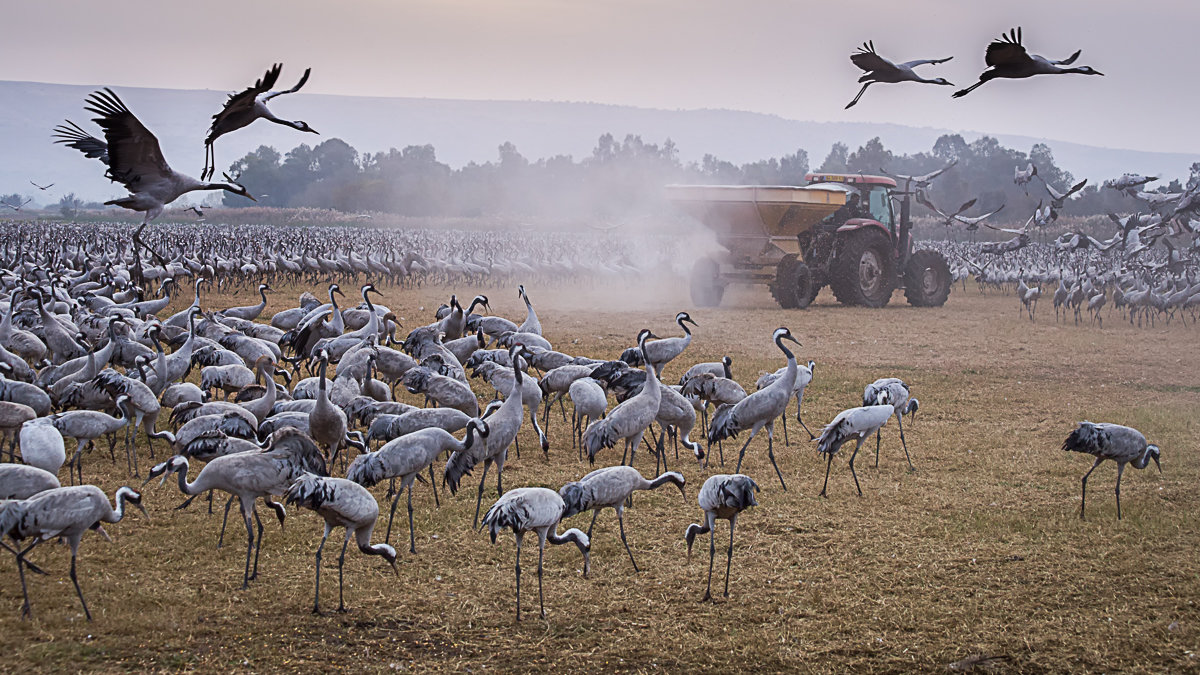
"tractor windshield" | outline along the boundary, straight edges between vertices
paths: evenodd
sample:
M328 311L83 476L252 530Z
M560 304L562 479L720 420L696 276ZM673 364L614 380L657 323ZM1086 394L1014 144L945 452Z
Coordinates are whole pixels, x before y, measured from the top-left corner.
M893 217L891 205L891 201L888 195L888 191L883 185L869 190L867 207L871 214L871 217L878 221L890 230L893 228Z

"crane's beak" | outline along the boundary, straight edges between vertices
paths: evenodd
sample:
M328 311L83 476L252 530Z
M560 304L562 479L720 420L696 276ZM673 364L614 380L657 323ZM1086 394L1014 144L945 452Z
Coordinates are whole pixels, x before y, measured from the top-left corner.
M1162 472L1161 465L1159 461L1158 457L1152 456L1152 458L1161 474Z

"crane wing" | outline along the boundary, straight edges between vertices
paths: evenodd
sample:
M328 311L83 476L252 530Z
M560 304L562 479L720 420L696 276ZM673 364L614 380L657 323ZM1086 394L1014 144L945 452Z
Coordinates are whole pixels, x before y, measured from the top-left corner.
M276 92L272 92L263 97L264 102L268 101L277 96L285 94L294 93L300 90L307 81L310 74L311 68L307 68L298 83L293 88Z
M86 157L101 160L105 165L109 163L108 147L105 142L88 134L76 124L68 120L65 124L61 124L55 127L53 137L56 143L61 143L84 153Z
M953 56L940 59L931 59L915 60L902 63L900 67L912 68L916 66L932 64L938 64L946 62L952 59Z
M854 53L850 57L852 62L861 69L865 71L876 71L894 69L895 65L891 62L878 55L874 50L873 41L866 42Z
M1029 60L1029 56L1022 44L1021 30L1019 27L1006 34L1002 34L1000 38L990 43L987 48L985 56L985 64L989 66L1009 66L1018 64Z
M139 183L145 178L155 178L169 175L171 170L162 153L157 139L109 88L92 93L87 100L86 110L101 115L93 120L103 129L107 145L109 161L107 174L110 179L123 184L132 192L140 189Z
M281 71L282 65L277 63L267 70L263 77L257 80L255 84L239 93L230 95L222 110L213 117L213 122L210 128L210 133L222 126L225 119L253 107L258 96L267 92L276 84Z

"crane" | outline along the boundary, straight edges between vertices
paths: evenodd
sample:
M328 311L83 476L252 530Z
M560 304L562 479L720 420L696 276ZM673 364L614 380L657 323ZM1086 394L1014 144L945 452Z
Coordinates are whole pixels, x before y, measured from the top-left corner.
M711 578L715 555L715 520L720 519L728 520L730 524L730 534L724 592L724 596L728 597L728 589L733 547L733 536L737 518L743 510L758 505L755 495L759 488L755 481L748 476L740 474L717 474L708 478L701 488L697 500L705 515L705 524L691 524L686 528L685 535L689 560L695 536L710 533L710 561L706 591L702 601L711 600Z
M878 55L872 41L863 43L850 58L853 64L866 72L858 81L864 83L857 96L844 107L848 109L856 104L869 86L877 82L882 83L914 82L941 85L953 85L943 78L926 79L916 74L914 67L922 65L943 63L953 58L917 60L896 64Z
M1082 51L1077 51L1068 58L1061 60L1050 60L1042 56L1029 54L1023 46L1021 28L1017 27L988 44L985 56L985 62L988 67L980 76L979 81L970 87L955 92L952 98L961 98L994 78L1021 79L1038 75L1071 74L1104 75L1090 66L1066 67L1074 63Z
M877 432L888 421L895 411L890 401L888 389L883 387L878 393L874 405L853 408L842 411L827 425L818 439L818 452L827 454L827 470L824 483L819 496L825 497L830 469L833 457L844 443L853 438L858 440L856 446L849 460L849 467L860 497L862 493L854 467L854 460L866 437Z
M1116 499L1118 520L1122 517L1120 503L1120 483L1126 464L1131 464L1134 468L1144 469L1152 459L1161 473L1160 450L1156 444L1148 444L1144 435L1139 431L1130 427L1109 423L1093 423L1085 421L1078 423L1077 427L1062 444L1062 450L1091 454L1097 458L1082 480L1080 519L1084 518L1087 478L1104 460L1111 460L1117 463Z

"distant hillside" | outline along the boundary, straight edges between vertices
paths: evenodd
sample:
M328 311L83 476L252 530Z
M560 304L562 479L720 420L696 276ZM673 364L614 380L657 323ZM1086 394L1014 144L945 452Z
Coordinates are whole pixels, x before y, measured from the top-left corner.
M317 137L262 122L221 139L217 145L219 169L262 144L285 151L300 143L314 144L329 137L340 137L359 150L372 152L411 145L434 145L439 160L457 168L467 163L495 161L499 144L510 140L530 160L562 154L580 158L590 154L600 134L611 133L619 139L634 133L650 143L673 139L684 161L698 160L707 153L738 164L806 150L816 166L836 141L844 142L852 149L878 135L888 149L902 153L928 152L936 138L952 130L863 123L827 123L791 120L775 116L727 110L663 110L585 103L522 102L381 98L297 94L275 100L274 110L282 117L305 120L323 135ZM95 87L0 81L0 149L0 193L21 192L47 202L71 190L84 199L107 199L122 192L103 178L98 166L75 151L51 144L50 129L66 117L92 129L82 108L84 99ZM203 138L212 114L218 110L228 92L125 88L117 92L160 140L165 155L176 169L195 175L203 165ZM1147 152L1106 148L1019 136L995 135L1002 144L1025 151L1040 141L1052 146L1058 165L1078 176L1101 180L1129 171L1184 178L1200 154ZM56 184L49 196L28 185L30 180ZM958 130L968 142L984 134Z

